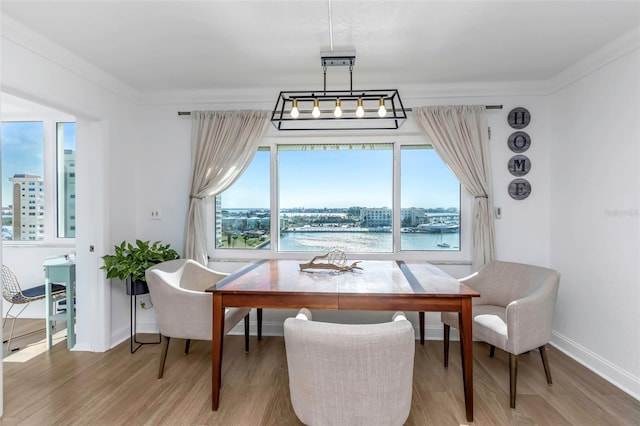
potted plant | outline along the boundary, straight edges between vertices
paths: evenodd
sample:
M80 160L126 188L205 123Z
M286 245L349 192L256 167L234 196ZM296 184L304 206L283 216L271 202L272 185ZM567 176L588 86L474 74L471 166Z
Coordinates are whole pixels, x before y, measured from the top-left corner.
M136 240L135 245L124 241L119 245L114 246L115 254L103 256L104 265L99 268L107 271L107 278L117 278L125 282L128 295L135 294L135 295L148 293L148 287L146 282L145 273L146 269L156 264L170 260L178 259L181 256L167 244L162 244L158 241L151 243L147 241Z

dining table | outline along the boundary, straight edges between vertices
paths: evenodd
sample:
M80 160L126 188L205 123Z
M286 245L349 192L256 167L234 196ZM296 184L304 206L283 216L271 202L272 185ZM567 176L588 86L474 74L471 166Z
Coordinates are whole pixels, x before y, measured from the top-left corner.
M467 422L473 421L473 357L472 334L472 299L481 295L457 280L436 266L426 261L402 260L365 260L353 263L357 268L343 270L304 268L305 261L286 259L267 259L254 262L225 278L205 291L212 293L213 312L212 317L212 408L215 412L220 407L222 353L224 334L224 312L227 307L248 307L264 309L280 309L301 308L329 310L385 311L446 312L458 312L465 410Z

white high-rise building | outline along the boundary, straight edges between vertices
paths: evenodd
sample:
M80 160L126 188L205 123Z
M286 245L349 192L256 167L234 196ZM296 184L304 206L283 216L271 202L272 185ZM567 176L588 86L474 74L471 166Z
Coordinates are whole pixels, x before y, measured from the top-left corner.
M13 232L14 240L35 241L44 239L44 214L45 210L44 187L44 179L38 175L20 174L15 174L10 180L13 184Z
M59 177L58 188L59 193L58 200L59 205L58 218L58 236L61 237L71 238L75 237L75 208L76 204L75 199L75 151L70 149L64 149L64 171L61 177Z

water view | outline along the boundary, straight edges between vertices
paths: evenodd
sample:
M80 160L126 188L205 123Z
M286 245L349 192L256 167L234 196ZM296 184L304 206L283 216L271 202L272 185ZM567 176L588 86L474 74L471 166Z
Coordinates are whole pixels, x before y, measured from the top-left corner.
M316 251L323 252L333 248L337 248L346 252L358 253L375 252L392 252L392 232L352 232L348 233L332 232L283 232L280 238L280 251ZM408 232L401 232L401 250L459 250L459 233L435 234Z

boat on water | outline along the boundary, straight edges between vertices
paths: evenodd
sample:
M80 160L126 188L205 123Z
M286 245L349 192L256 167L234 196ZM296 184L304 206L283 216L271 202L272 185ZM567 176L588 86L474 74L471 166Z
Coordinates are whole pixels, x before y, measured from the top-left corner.
M454 233L459 232L460 225L456 223L442 222L434 222L436 223L421 224L416 227L416 232L441 233Z

